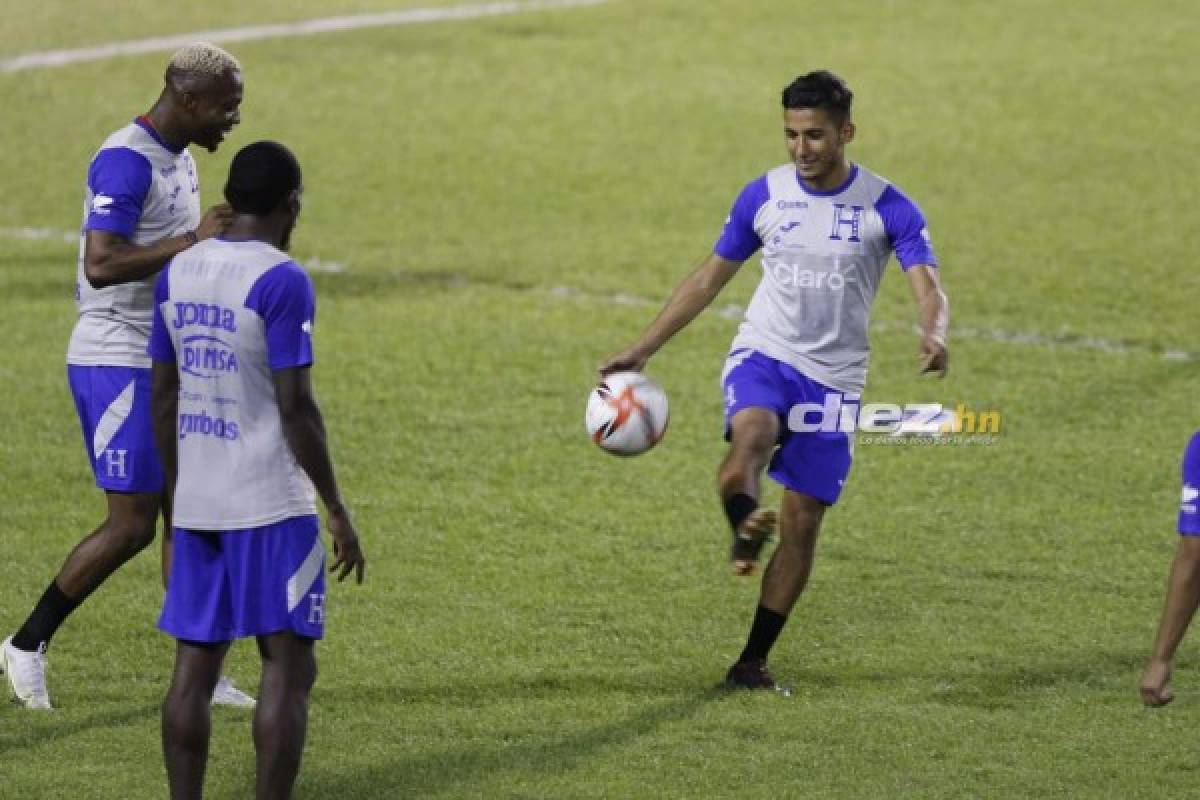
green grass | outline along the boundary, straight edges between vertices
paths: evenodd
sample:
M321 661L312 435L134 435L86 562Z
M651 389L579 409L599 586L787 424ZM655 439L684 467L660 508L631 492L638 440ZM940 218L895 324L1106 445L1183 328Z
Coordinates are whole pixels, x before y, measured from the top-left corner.
M1180 451L1192 428L1197 361L1167 362L1153 348L1195 349L1195 108L1188 103L1198 23L1187 2L1112 3L854 2L841 5L627 0L592 9L242 44L232 48L246 65L245 121L219 155L197 154L208 202L216 202L227 163L239 145L270 136L295 147L308 184L296 256L346 264L342 274L320 274L316 380L343 480L370 557L367 586L334 588L298 798L1191 797L1199 762L1185 746L1200 709L1200 664L1186 644L1178 666L1179 701L1161 713L1142 710L1133 688L1152 635L1172 546ZM951 375L942 383L916 377L911 301L898 273L886 281L877 303L869 400L961 402L1004 412L1004 434L994 447L861 447L842 502L827 518L813 582L771 659L775 673L797 689L794 697L727 695L713 689L743 641L757 586L727 576L725 529L710 485L723 450L718 375L734 323L707 313L650 364L672 397L672 428L659 450L633 461L604 457L582 435L582 406L598 360L630 341L655 308L606 301L616 291L657 301L708 249L739 186L783 157L777 92L794 73L821 65L843 72L858 94L856 159L901 184L929 216L957 326L1133 342L1128 353L954 338ZM79 610L54 641L50 674L54 716L0 708L0 794L33 797L163 797L157 714L173 648L153 627L161 595L153 554L132 561ZM102 498L90 486L62 362L72 314L73 246L0 239L2 417L0 630L17 625L73 543L102 517ZM75 228L86 161L104 136L153 101L163 58L157 55L1 76L0 227ZM433 3L211 3L186 9L56 3L31 8L0 36L4 55L197 29ZM247 718L217 711L208 783L212 798L244 798L254 770ZM253 646L234 646L229 673L253 689L257 666ZM750 263L720 303L747 299L758 268Z

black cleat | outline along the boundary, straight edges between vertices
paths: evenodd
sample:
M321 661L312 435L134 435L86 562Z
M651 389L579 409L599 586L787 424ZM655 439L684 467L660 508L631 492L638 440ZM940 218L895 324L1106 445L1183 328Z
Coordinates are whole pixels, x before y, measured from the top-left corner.
M752 512L742 523L734 536L731 551L731 559L735 576L751 576L755 571L760 554L765 544L772 536L777 524L777 514L773 509L759 508Z
M725 680L725 688L734 689L774 690L778 687L769 672L765 660L756 659L733 664L728 671Z

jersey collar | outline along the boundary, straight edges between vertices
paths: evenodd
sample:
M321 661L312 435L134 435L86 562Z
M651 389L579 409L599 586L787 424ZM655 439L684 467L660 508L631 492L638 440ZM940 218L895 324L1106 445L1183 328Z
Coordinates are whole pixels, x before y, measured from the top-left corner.
M147 115L140 115L133 120L137 125L147 132L160 146L177 155L183 152L186 147L175 147L166 142L162 137L149 119Z
M859 170L858 165L852 163L850 171L845 181L840 185L831 190L825 191L818 191L808 188L800 177L798 173L795 173L797 183L802 191L811 196L820 197L828 197L840 194L844 191L853 183L857 176Z

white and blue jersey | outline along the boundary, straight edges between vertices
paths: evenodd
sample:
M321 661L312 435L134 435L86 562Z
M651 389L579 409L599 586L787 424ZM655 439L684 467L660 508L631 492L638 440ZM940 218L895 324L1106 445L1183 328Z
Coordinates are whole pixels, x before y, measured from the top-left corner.
M763 275L731 347L732 352L752 350L789 365L815 381L840 392L861 393L866 380L869 351L867 330L870 309L890 255L894 252L903 270L919 264L937 265L923 215L917 206L888 181L855 164L845 184L829 192L814 192L803 185L792 163L775 168L748 184L737 199L713 252L730 261L744 261L761 248Z
M88 172L77 266L76 297L79 315L67 349L68 377L97 486L106 490L127 493L159 493L164 479L153 440L150 403L148 342L153 305L153 277L96 290L88 283L84 269L85 238L89 230L108 231L138 245L147 245L194 229L200 222L199 188L194 161L188 151L169 146L143 117L109 136L91 161Z
M175 257L159 277L155 290L155 306L149 351L154 361L176 363L180 381L177 424L178 475L174 493L173 523L180 528L211 531L250 529L316 513L314 488L285 441L273 380L273 371L311 365L313 358L311 338L315 313L314 287L305 272L281 251L262 241L228 241L218 238L203 241Z
M150 368L150 360L146 353L153 306L154 277L99 289L93 288L86 278L83 265L86 233L90 230L106 231L121 236L133 244L143 246L196 229L201 219L198 178L194 161L187 149L176 149L167 144L143 117L108 136L89 166L77 267L76 295L79 317L68 346L67 361L71 365Z

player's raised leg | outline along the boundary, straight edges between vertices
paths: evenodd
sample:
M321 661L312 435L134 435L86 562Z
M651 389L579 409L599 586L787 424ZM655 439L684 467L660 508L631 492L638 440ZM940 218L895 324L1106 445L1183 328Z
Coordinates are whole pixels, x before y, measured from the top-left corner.
M289 797L300 765L306 734L308 699L317 674L314 640L286 631L257 638L262 661L262 677L259 702L254 715L253 734L257 758L256 799L261 800L275 800Z
M730 447L718 471L718 491L733 534L731 556L734 572L739 575L748 575L753 573L763 546L773 533L777 522L776 512L772 509L759 507L761 477L779 438L780 423L776 412L769 408L743 407L730 418Z
M203 786L211 729L211 698L230 642L207 643L178 640L172 681L162 708L162 739L171 800L199 800L203 795Z

